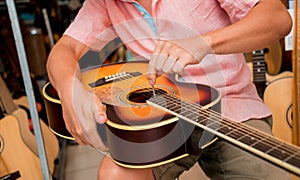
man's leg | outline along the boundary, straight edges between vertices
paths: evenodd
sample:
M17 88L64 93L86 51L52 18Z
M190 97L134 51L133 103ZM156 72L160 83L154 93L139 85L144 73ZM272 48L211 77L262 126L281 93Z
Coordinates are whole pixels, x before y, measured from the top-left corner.
M253 179L262 180L260 179L269 180L286 180L291 178L289 173L278 167L274 165L269 163L262 159L235 146L223 140L219 140L203 150L199 163L205 173L209 177L214 180L225 179ZM265 132L271 134L271 127L266 121L262 120L250 120L244 123L257 129Z

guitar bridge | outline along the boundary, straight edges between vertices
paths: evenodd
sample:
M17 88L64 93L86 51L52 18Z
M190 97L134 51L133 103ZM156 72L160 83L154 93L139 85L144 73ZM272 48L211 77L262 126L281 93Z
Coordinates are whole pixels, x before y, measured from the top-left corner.
M89 84L90 86L94 88L95 87L103 85L117 81L119 81L131 78L142 75L142 73L138 72L120 72L122 73L112 74L114 75L109 75L99 79L98 80L94 82Z

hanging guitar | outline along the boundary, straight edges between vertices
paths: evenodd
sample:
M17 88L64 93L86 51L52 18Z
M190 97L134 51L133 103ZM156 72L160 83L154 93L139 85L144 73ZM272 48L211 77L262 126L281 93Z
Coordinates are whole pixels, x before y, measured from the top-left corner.
M147 61L135 61L137 62L118 63L92 68L82 72L82 81L86 89L95 93L102 101L105 105L108 119L105 124L107 143L110 155L116 163L122 166L132 168L140 168L153 167L173 161L192 154L200 154L201 150L218 138L222 138L267 160L300 176L300 148L278 140L272 136L266 134L240 123L236 123L224 117L219 113L221 96L217 90L211 87L205 85L185 83L179 82L177 76L171 76L163 75L158 78L155 87L155 96L144 75L147 71L148 65ZM65 127L62 117L60 102L55 90L49 82L43 88L43 93L50 127L55 133L65 137L73 138L64 132Z

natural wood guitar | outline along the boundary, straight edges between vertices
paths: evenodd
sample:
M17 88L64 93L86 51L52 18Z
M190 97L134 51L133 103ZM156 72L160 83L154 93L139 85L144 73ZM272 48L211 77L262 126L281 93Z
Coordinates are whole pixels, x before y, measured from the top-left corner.
M30 179L31 180L39 180L43 179L43 178L40 166L40 162L38 156L30 150L24 142L23 138L20 131L21 128L18 120L15 116L11 115L7 115L2 119L0 121L0 142L1 140L0 147L0 154L5 163L8 173L19 172L20 176L20 179L26 180Z
M300 175L300 148L277 139L272 136L254 129L243 124L234 122L224 117L220 113L221 97L219 92L215 89L205 85L185 83L179 82L177 76L162 75L157 80L154 94L145 77L148 66L147 62L139 62L120 63L91 68L82 73L82 81L87 90L92 91L99 97L106 106L107 115L109 120L105 123L107 143L109 148L109 153L116 163L122 166L132 168L139 168L152 167L167 163L186 156L190 154L200 154L202 149L206 147L217 138L221 138L228 141L296 174ZM57 125L64 126L61 114L61 109L60 102L54 88L49 83L43 87L43 93L46 100L45 104L49 118L49 124L53 131L57 133L61 128L55 129Z

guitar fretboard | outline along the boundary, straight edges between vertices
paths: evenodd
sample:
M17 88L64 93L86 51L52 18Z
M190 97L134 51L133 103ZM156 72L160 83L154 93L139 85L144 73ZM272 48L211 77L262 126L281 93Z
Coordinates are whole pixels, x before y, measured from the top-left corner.
M204 130L211 132L217 136L251 152L284 168L296 174L300 175L300 148L286 143L277 139L270 135L257 130L244 124L231 121L223 117L218 113L208 108L206 109L199 105L167 94L161 94L151 98L147 102L151 105L168 112L199 127Z
M253 82L266 82L266 75L265 75L267 71L266 69L266 65L264 55L264 51L263 49L261 50L253 51L252 54L253 73Z

